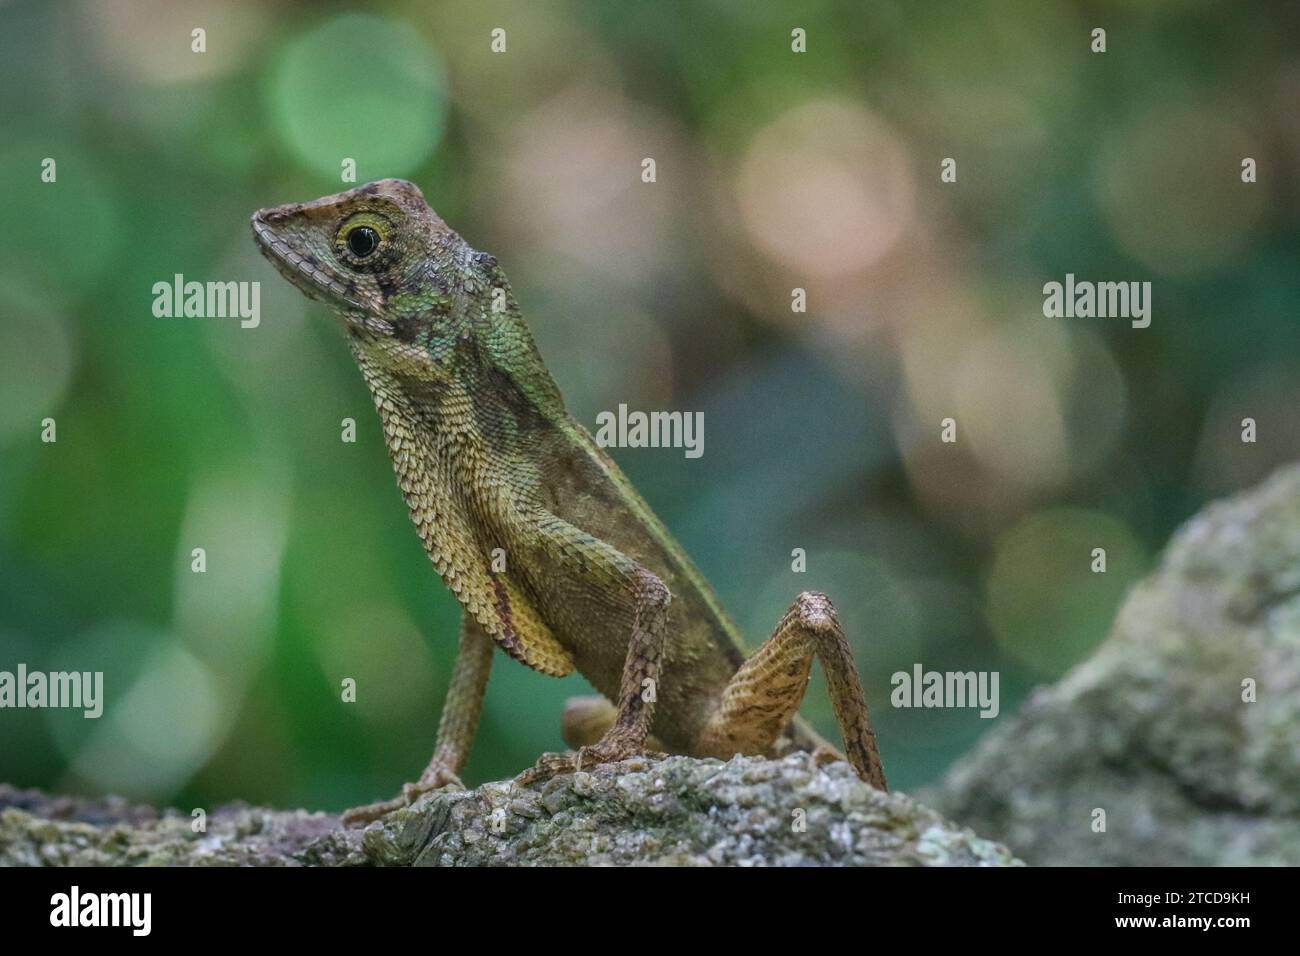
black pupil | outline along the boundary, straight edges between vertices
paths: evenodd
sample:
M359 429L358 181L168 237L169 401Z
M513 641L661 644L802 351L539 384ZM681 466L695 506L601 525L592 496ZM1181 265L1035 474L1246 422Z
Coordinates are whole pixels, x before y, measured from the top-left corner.
M359 258L364 258L374 252L379 243L379 237L376 231L369 227L363 226L354 229L348 234L347 245L352 254Z

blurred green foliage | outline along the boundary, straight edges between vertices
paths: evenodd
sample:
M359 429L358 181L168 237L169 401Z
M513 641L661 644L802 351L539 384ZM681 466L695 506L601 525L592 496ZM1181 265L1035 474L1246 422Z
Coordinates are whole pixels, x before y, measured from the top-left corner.
M989 725L972 711L898 711L887 704L895 670L999 669L1003 711L1087 654L1171 530L1206 499L1249 484L1300 451L1296 171L1300 163L1298 23L1280 4L999 2L677 3L331 3L12 0L0 11L0 587L0 668L104 670L107 706L99 721L66 711L0 710L0 780L55 789L116 792L189 807L231 799L337 808L391 793L427 760L455 646L457 607L430 570L396 492L368 395L328 314L286 285L254 251L246 221L255 208L340 191L342 160L355 160L359 179L409 177L467 240L501 258L576 418L618 406L704 410L707 453L696 461L670 450L617 451L617 458L704 570L756 645L802 588L828 591L855 643L892 783L906 789L933 779ZM560 744L557 715L583 681L547 679L500 658L467 779L503 778ZM1153 282L1153 324L1043 318L1041 286L1070 272L1084 279ZM261 282L261 322L153 317L151 287L174 276ZM804 711L834 733L823 685L815 675ZM1108 29L1107 53L1089 52L1092 27ZM958 421L957 444L938 441L944 417ZM1092 548L1108 549L1107 573L1091 573ZM1257 420L1259 442L1240 442L1242 418ZM940 182L942 158L957 159L957 183ZM339 701L344 677L358 680L357 703ZM1244 156L1258 161L1258 183L1240 181ZM358 421L357 443L339 441L342 419ZM793 548L808 551L808 573L790 571ZM192 548L206 548L207 572L191 573ZM791 312L793 288L807 289L808 312ZM807 30L807 53L791 52L793 28ZM39 440L44 418L57 421L57 443ZM641 182L642 158L656 159L656 182ZM495 27L506 29L506 52L489 48Z

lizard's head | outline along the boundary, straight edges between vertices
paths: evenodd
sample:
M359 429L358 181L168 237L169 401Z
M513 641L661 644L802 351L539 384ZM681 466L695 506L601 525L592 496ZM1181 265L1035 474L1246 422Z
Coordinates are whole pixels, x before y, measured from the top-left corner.
M403 180L385 179L321 199L259 210L251 219L252 231L263 254L306 295L334 306L351 330L428 346L434 336L449 332L458 312L496 261L473 251L428 205L417 187Z
M492 256L475 251L428 206L416 185L401 180L387 179L309 202L264 209L254 214L250 223L261 251L283 275L307 295L333 306L351 334L354 353L368 378L382 374L410 394L427 393L427 383L455 381L483 396L489 392L520 397L515 403L562 408L559 393L543 365L502 270Z

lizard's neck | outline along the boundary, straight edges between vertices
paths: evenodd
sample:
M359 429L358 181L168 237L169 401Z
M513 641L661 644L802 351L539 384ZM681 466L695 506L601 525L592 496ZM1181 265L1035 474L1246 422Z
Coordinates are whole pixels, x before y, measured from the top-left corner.
M430 370L427 357L408 364L402 351L386 343L353 339L353 350L382 421L386 445L413 520L420 527L422 516L445 509L447 501L430 500L430 494L455 497L464 511L489 527L522 502L542 493L539 463L557 434L565 431L567 415L552 380L540 361L523 364L535 375L521 378L493 360L491 350L474 336L460 337L440 366Z
M352 345L354 356L369 390L383 425L386 444L395 464L399 466L418 452L424 457L437 454L437 449L455 432L455 424L443 428L439 407L445 399L444 393L453 386L420 380L387 367L387 363L375 360L366 345L354 339ZM428 468L430 462L411 462Z

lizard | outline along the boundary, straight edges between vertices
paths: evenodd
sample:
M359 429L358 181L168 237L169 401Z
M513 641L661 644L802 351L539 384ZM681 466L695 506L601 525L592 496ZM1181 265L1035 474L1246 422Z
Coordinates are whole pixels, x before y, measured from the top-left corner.
M462 606L459 644L429 766L394 798L349 810L344 824L364 825L442 786L457 786L477 727L495 649L546 675L563 676L578 670L600 694L569 699L560 722L569 752L544 754L515 780L527 786L560 774L661 750L702 757L811 751L817 761L847 759L860 778L884 791L886 781L858 672L834 606L820 591L801 592L765 643L752 655L706 579L611 458L567 411L497 258L474 249L429 206L417 185L387 178L312 201L265 208L252 215L251 226L259 250L299 291L334 308L373 400L409 516L437 573ZM844 750L836 750L797 714L816 657L821 660Z

